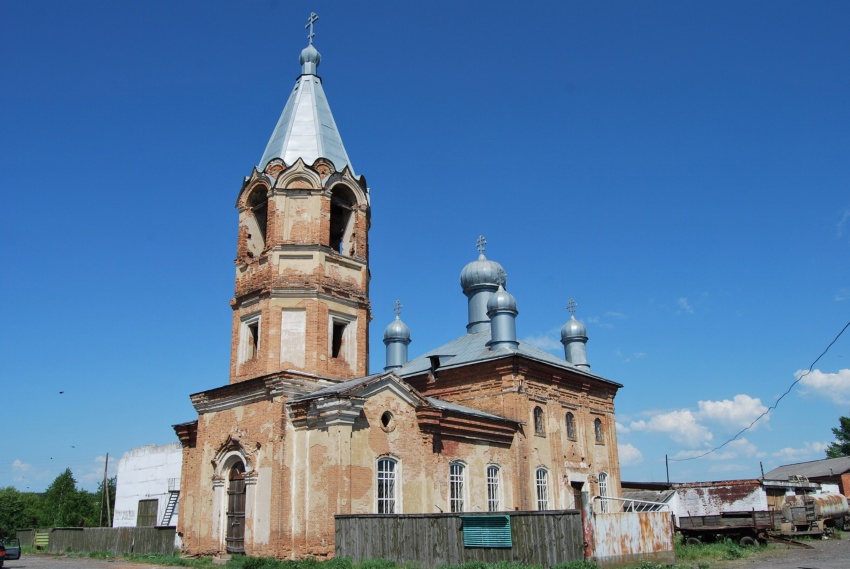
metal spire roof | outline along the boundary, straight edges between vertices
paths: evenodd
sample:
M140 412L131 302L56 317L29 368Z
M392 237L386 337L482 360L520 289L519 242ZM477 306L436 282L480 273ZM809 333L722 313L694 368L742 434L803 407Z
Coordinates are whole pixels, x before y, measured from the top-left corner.
M344 147L322 86L321 78L315 73L322 57L312 44L312 24L319 18L312 13L307 27L310 29L309 44L301 53L302 74L298 78L258 165L261 172L273 158L281 158L287 165L291 165L300 157L307 165L312 165L317 158L323 157L332 161L337 171L342 171L347 165L353 172L353 168Z

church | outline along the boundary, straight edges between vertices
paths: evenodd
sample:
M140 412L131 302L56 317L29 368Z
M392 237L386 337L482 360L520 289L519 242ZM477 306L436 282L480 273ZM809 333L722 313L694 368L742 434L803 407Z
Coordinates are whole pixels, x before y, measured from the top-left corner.
M581 492L606 497L621 496L613 401L620 384L591 373L586 351L587 330L573 315L561 331L564 359L517 340L517 300L509 293L504 267L485 256L485 240L479 237L478 252L460 272L460 286L469 303L466 324L458 317L458 337L417 357L407 357L412 334L401 318L399 305L384 334L386 365L379 373L369 371L369 263L370 193L363 176L355 174L317 73L321 58L313 43L311 15L309 44L300 54L301 70L258 165L245 178L237 198L238 232L229 384L190 395L198 420L173 426L182 446L179 527L184 553L212 555L235 553L283 558L333 557L335 514L394 514L526 511L579 508Z

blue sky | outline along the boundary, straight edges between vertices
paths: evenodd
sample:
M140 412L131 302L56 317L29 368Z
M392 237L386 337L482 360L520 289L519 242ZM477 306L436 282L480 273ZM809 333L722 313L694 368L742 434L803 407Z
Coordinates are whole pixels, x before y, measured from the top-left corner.
M319 71L348 154L371 188L373 223L370 234L372 285L371 369L383 368L382 332L400 298L416 356L465 332L466 304L457 280L463 266L476 257L476 236L487 236L487 255L504 266L519 309L519 337L561 355L558 334L571 296L589 330L588 356L594 372L624 384L616 399L623 480L665 480L664 457L687 458L720 444L772 404L850 321L850 5L843 2L426 2L94 2L0 2L0 178L7 204L0 213L0 242L6 267L0 288L5 304L0 351L6 450L0 465L0 485L40 491L68 466L86 488L95 489L107 451L113 466L124 452L136 446L177 441L170 425L195 418L188 395L227 383L237 214L233 206L242 181L259 159L296 78L308 13L318 12L315 43L323 57ZM820 458L840 415L850 415L850 331L768 416L734 443L702 459L670 463L670 478L681 481L751 477L784 463Z

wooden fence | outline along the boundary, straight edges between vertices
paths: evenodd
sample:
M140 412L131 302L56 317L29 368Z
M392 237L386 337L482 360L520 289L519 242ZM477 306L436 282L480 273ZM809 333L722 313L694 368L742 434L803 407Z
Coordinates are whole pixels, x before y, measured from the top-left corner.
M380 558L401 562L414 561L427 568L473 561L491 562L510 561L545 566L584 559L581 513L577 509L539 512L499 512L510 517L510 547L464 547L463 518L491 517L495 514L339 515L335 516L335 556L351 558L355 562Z
M60 528L19 530L15 533L23 546L32 546L37 534L48 534L46 553L52 553L108 551L115 554L136 553L153 553L172 554L175 549L175 539L176 529L172 527L119 527L115 528Z

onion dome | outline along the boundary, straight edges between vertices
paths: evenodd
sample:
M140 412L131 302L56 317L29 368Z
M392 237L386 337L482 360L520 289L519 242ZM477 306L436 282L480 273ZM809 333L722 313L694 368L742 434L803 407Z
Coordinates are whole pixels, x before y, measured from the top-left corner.
M587 339L587 329L583 323L575 319L574 314L567 323L561 328L561 334L562 342L564 341L580 339Z
M498 290L490 297L490 298L487 304L488 314L499 312L517 312L517 305L515 297L506 291L500 283Z
M482 287L494 287L506 285L506 274L502 266L498 262L487 260L482 251L477 260L466 265L463 269L460 276L460 283L465 294L468 295L470 291Z
M399 315L397 315L394 321L389 324L385 330L384 335L384 341L385 343L393 341L410 341L410 331L406 324L401 320Z
M302 74L316 74L318 66L321 60L321 56L317 49L311 43L303 49L300 55L299 61L302 66Z

